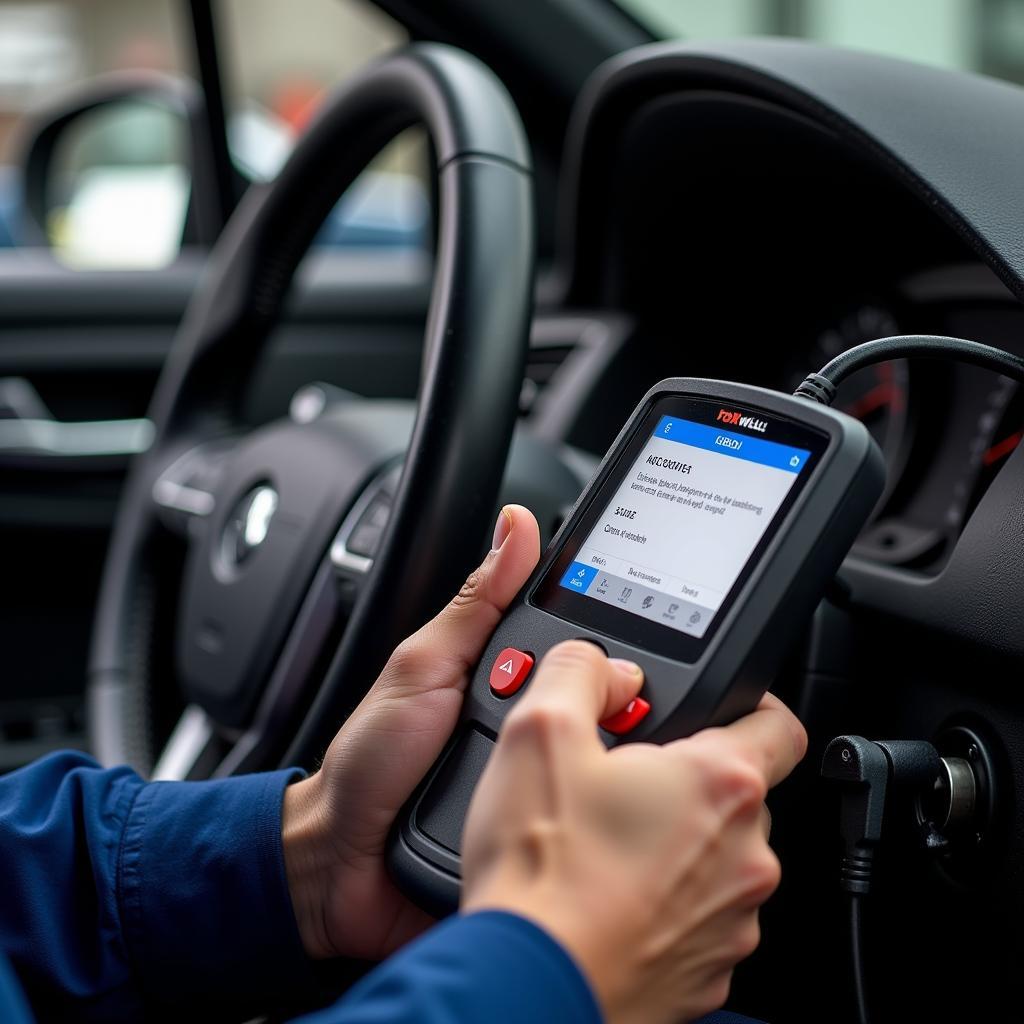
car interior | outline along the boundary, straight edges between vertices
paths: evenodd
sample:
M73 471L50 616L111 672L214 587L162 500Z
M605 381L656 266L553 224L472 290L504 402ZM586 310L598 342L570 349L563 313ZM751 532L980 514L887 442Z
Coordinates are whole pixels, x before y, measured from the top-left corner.
M997 78L799 38L673 39L637 11L605 0L359 4L395 26L396 39L329 91L272 174L260 177L229 151L226 89L233 23L220 0L170 3L186 73L139 68L84 78L17 117L10 246L0 247L0 650L0 771L70 746L158 778L203 779L293 764L311 768L397 643L442 606L485 550L496 510L510 500L531 507L550 541L644 393L664 377L697 377L755 385L787 394L836 355L869 339L908 334L967 338L1024 358L1023 89ZM1024 454L1024 390L1011 378L951 358L895 358L861 369L841 385L833 406L865 424L884 456L887 480L878 504L772 686L808 728L808 756L768 802L784 881L762 913L762 945L737 971L728 1007L766 1021L855 1021L849 928L840 878L840 791L822 777L822 757L836 736L926 742L969 772L969 806L938 830L912 785L888 800L873 892L864 902L862 969L877 1019L982 1021L1018 1015L1024 903L1024 724L1014 683L1024 658ZM177 136L159 175L90 181L94 214L69 193L69 168L123 108L156 110ZM84 253L110 222L98 192L135 187L142 205L180 202L173 255L132 266L71 257L60 248L78 224ZM364 172L400 136L422 192L381 173L374 193ZM381 194L403 215L374 219ZM165 169L185 167L184 193Z

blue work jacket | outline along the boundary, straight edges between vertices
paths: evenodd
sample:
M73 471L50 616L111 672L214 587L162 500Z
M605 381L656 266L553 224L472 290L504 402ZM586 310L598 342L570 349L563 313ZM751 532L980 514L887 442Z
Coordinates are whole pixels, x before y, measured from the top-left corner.
M11 1024L56 1020L119 1022L168 1018L180 1022L239 1020L279 1008L320 1007L325 993L340 990L347 964L314 964L304 955L288 892L281 839L282 791L300 773L283 771L205 782L145 782L129 768L102 769L85 754L55 754L0 779L0 1021ZM364 976L342 998L302 1018L304 1024L514 1024L600 1024L601 1012L583 975L563 949L536 925L511 913L483 912L450 918Z

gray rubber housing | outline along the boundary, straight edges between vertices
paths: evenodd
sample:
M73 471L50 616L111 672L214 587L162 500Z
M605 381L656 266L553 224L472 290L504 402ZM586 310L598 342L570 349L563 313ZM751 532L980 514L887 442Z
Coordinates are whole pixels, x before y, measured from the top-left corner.
M643 693L653 709L626 739L601 732L607 746L630 741L664 742L686 736L706 726L727 723L752 710L771 683L785 655L806 624L883 490L885 472L883 456L863 424L847 415L811 402L760 388L721 381L673 378L652 387L625 425L531 577L512 604L486 648L466 694L460 725L446 751L406 808L391 841L390 862L395 880L410 896L435 913L451 912L458 903L462 821L473 790L502 722L529 685L509 699L497 698L489 688L489 669L498 652L509 646L530 652L538 662L554 644L576 637L595 641L611 656L636 660L646 672ZM572 533L582 513L597 496L619 455L655 402L668 395L711 398L795 420L828 435L828 444L806 483L698 660L689 665L633 646L627 637L613 638L561 619L531 604L528 597Z

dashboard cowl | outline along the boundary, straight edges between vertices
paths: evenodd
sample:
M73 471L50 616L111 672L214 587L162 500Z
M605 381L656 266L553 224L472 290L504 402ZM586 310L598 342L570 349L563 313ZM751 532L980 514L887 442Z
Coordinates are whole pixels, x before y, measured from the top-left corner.
M617 241L607 213L623 206L616 170L639 112L664 97L725 96L797 119L838 140L850 158L879 170L916 207L924 210L989 265L1018 300L1024 299L1024 193L1019 178L1024 159L1024 88L976 75L933 68L887 57L789 40L758 40L657 44L628 51L603 64L592 76L577 102L568 139L560 229L560 268L567 303L584 307L615 300L616 283L608 261ZM843 567L853 603L964 641L989 654L1024 659L1024 501L1024 449L1023 445L1009 459L972 514L943 568L935 576L849 557ZM738 245L731 254L726 246L715 253L736 265L722 268L740 278L750 271L750 254ZM700 140L685 139L699 150Z
M640 104L667 91L714 89L763 100L814 121L883 166L932 209L986 262L1018 298L1024 299L1024 194L1018 172L1024 164L1024 89L982 76L940 69L873 54L781 39L749 39L706 43L664 43L636 48L609 60L594 72L576 105L569 131L559 241L559 260L569 303L592 303L601 275L603 210L612 200L612 168L622 128Z

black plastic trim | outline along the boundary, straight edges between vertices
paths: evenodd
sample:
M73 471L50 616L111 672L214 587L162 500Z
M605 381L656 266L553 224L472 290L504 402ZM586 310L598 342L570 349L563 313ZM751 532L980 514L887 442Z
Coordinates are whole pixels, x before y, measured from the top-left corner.
M807 118L859 150L931 208L990 265L1015 295L1024 298L1024 247L1020 243L1020 224L1024 222L1024 193L1019 187L1017 170L1024 162L1024 136L1017 129L1024 111L1024 89L1008 83L868 53L781 39L739 39L704 43L661 43L637 48L610 59L595 72L580 95L570 126L562 185L559 259L569 302L592 303L603 287L604 229L621 136L633 113L648 99L673 91L711 89L762 100Z

